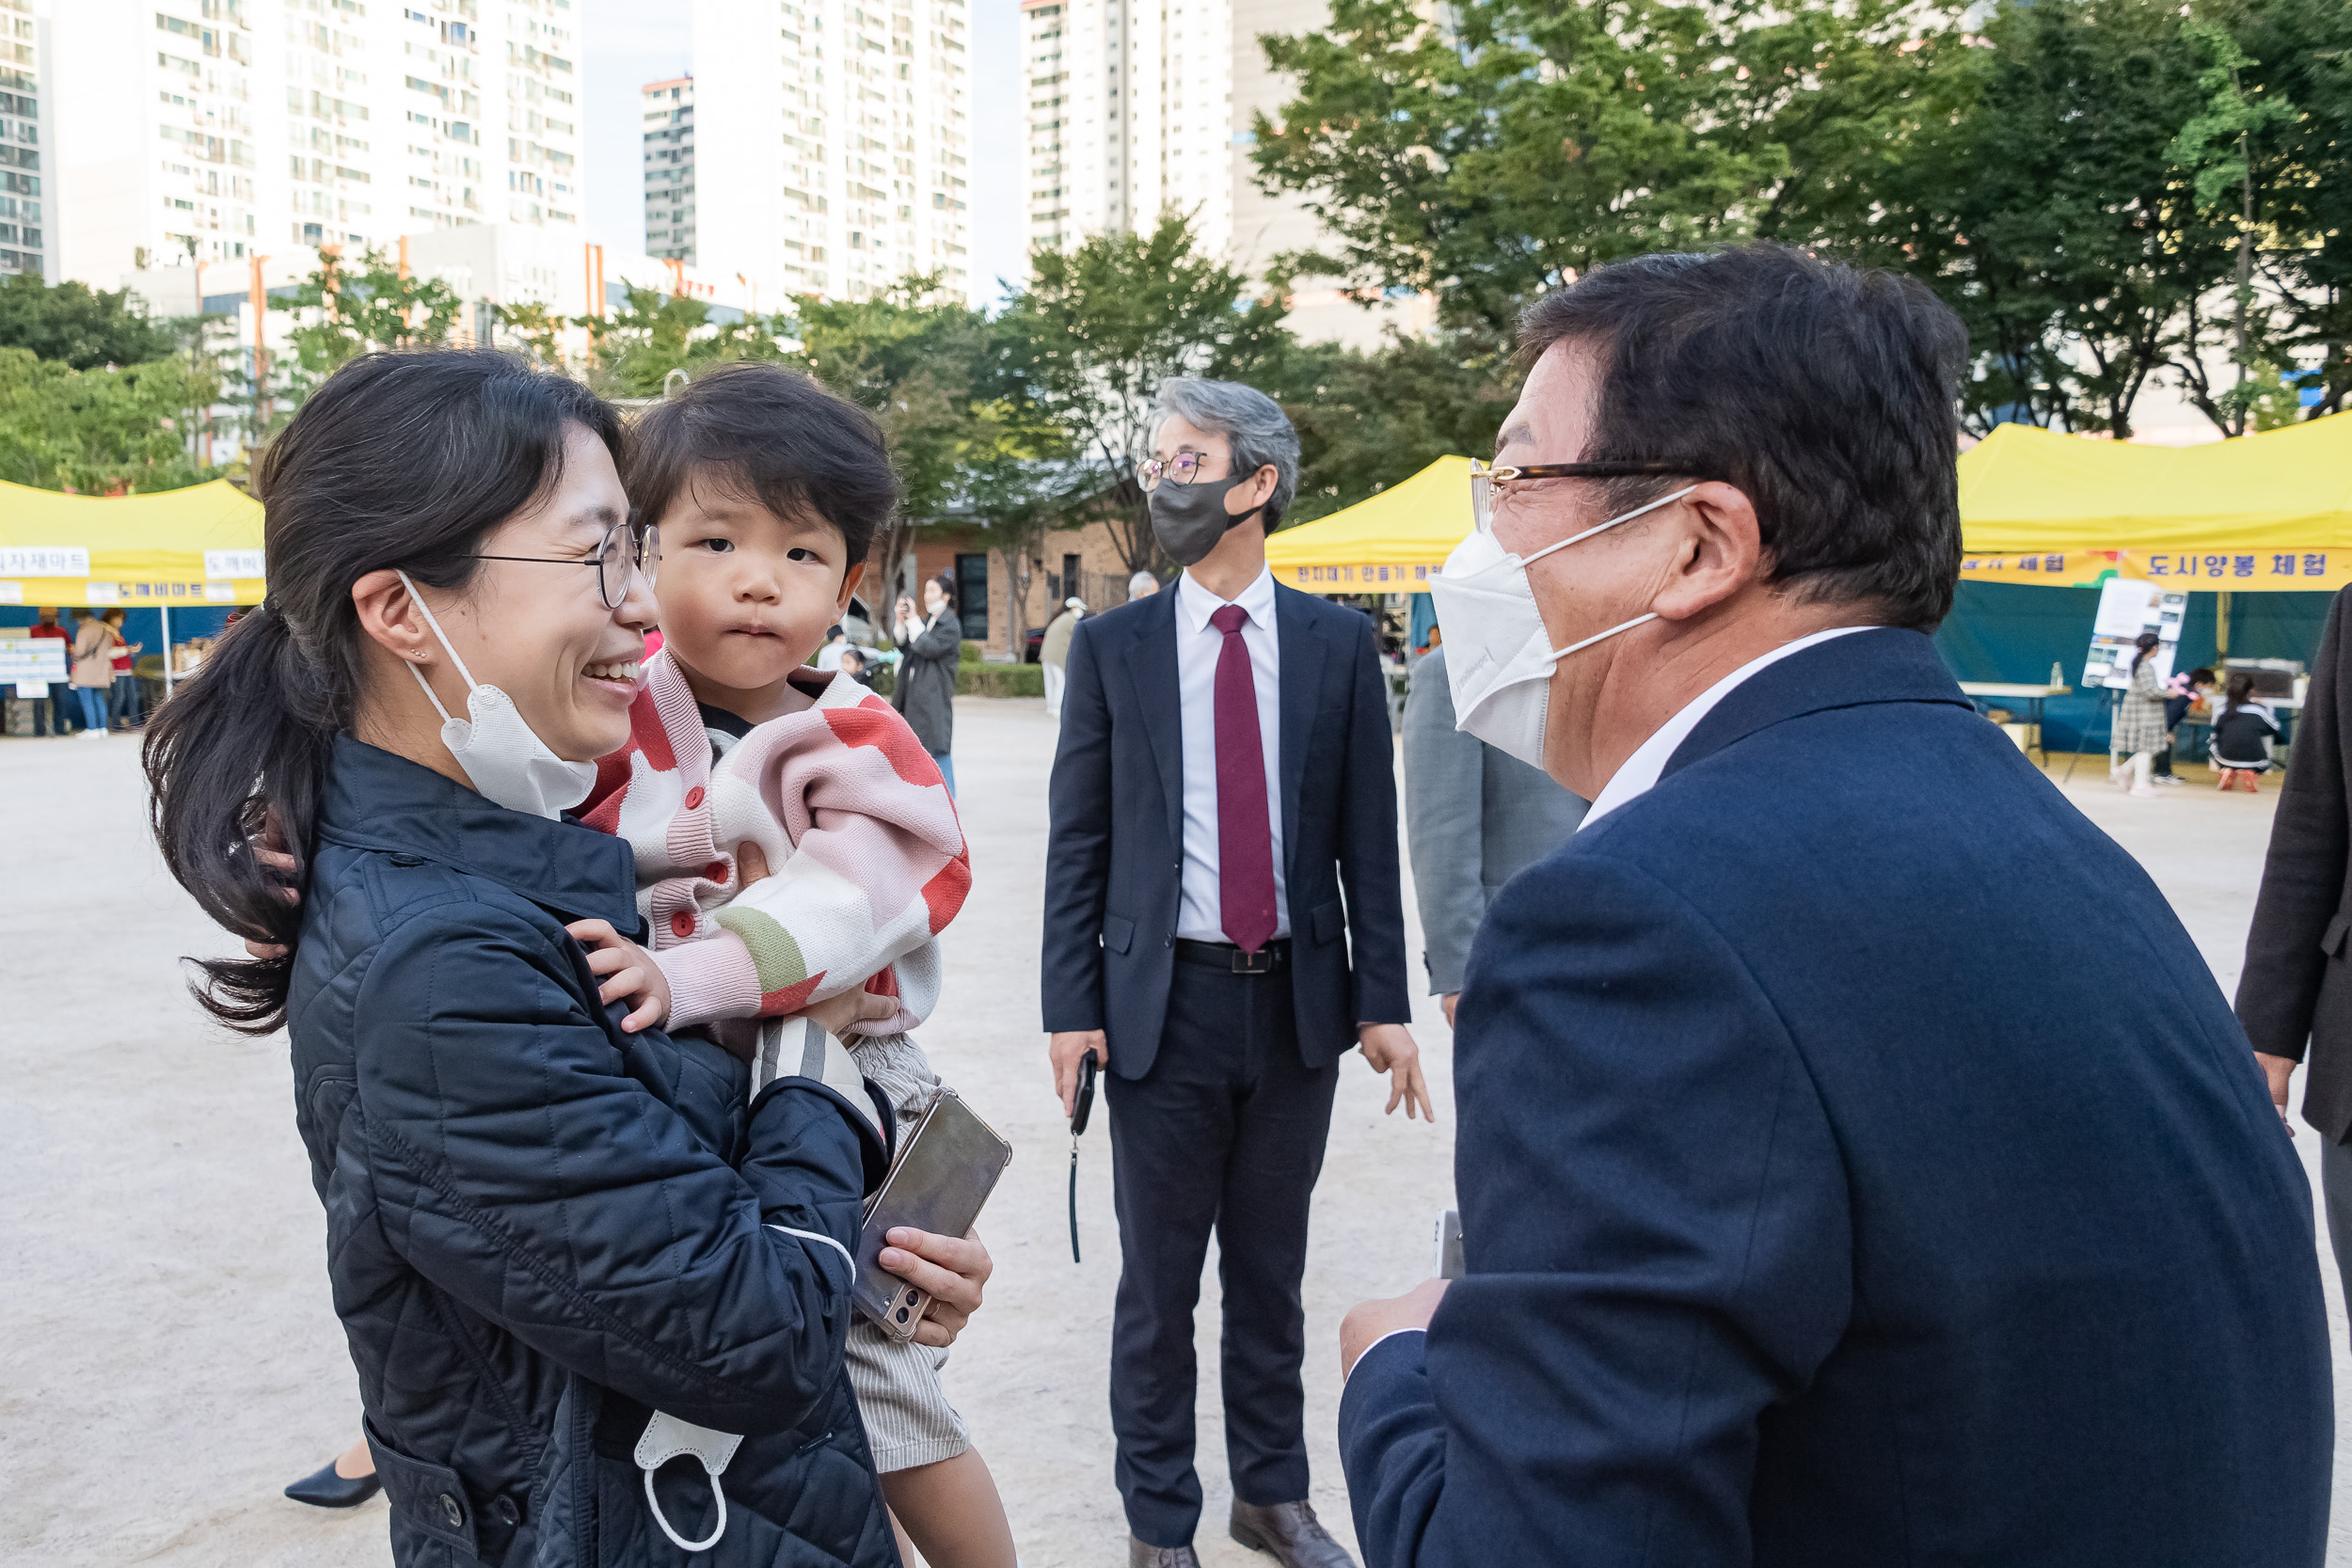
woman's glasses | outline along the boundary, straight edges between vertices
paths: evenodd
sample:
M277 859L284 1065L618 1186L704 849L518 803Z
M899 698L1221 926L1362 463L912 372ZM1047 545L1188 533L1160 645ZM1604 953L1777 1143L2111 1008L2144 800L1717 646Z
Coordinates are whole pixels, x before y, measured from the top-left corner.
M1139 484L1146 493L1153 492L1163 481L1181 486L1194 483L1205 459L1200 454L1189 451L1180 451L1174 457L1165 460L1154 458L1146 460L1139 465L1136 472Z
M1475 526L1480 532L1490 532L1495 508L1523 494L1531 482L1567 478L1610 478L1653 476L1688 476L1698 472L1692 466L1661 462L1631 461L1528 465L1497 467L1473 458L1470 476Z
M607 610L617 609L627 596L631 572L642 575L648 589L653 588L660 557L658 525L631 521L615 524L607 531L594 557L551 558L479 554L474 559L559 564L593 564L596 567L599 596Z

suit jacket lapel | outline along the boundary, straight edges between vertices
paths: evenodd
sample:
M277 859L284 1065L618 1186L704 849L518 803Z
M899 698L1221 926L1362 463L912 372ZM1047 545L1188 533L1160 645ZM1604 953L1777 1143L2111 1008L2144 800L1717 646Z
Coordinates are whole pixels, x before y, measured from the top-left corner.
M1321 631L1307 613L1308 595L1277 584L1275 619L1279 652L1279 762L1285 869L1299 842L1298 821L1302 785L1315 709L1327 656L1327 645Z
M1126 664L1160 778L1171 846L1182 846L1183 750L1181 689L1176 641L1176 590L1172 582L1153 595L1139 618Z

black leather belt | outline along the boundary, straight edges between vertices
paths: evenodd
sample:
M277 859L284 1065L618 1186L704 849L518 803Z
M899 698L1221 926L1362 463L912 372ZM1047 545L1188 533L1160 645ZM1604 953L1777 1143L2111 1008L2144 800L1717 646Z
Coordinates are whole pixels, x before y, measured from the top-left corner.
M1175 958L1188 964L1241 974L1268 974L1289 966L1291 939L1277 939L1251 954L1229 942L1212 942L1178 938L1173 942Z

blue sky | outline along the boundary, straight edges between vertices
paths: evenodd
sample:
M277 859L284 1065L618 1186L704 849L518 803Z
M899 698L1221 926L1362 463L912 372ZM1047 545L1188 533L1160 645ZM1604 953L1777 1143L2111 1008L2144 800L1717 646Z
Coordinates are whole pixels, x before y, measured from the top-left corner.
M691 7L687 0L583 0L585 134L588 180L586 222L590 241L636 250L643 245L641 135L637 92L644 83L689 72L691 60ZM981 303L994 302L996 277L1018 278L1022 272L1021 217L1023 199L1018 0L971 0L973 39L969 78L974 133L970 198L973 271ZM705 204L721 196L707 175L698 182L698 198Z

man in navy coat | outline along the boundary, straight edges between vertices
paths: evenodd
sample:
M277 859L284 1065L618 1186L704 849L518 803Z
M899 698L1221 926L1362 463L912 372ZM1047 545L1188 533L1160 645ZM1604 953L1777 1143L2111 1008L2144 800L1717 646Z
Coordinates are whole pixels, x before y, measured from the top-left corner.
M1155 456L1142 473L1161 546L1186 568L1170 589L1078 624L1070 650L1051 804L1042 975L1044 1025L1066 1113L1082 1058L1104 1060L1122 1264L1113 1327L1111 1397L1118 1476L1138 1568L1197 1568L1191 1542L1203 1500L1194 1461L1194 1314L1210 1234L1218 1239L1223 1305L1222 1380L1234 1537L1293 1568L1346 1568L1352 1561L1313 1516L1303 1428L1304 1273L1310 1197L1320 1171L1341 1058L1354 1047L1392 1078L1390 1108L1428 1109L1407 1003L1390 710L1367 617L1273 582L1263 542L1296 483L1296 434L1271 398L1239 384L1179 378L1162 388Z
M1759 247L1608 266L1536 304L1522 325L1531 376L1501 438L1482 530L1448 565L1509 639L1516 557L1541 619L1531 655L1445 625L1457 711L1595 803L1576 837L1504 888L1475 943L1457 1016L1458 1180L1467 1274L1353 1312L1343 1327L1341 1442L1360 1538L1374 1568L1490 1568L1503 1563L2305 1568L2324 1560L2333 1424L2309 1188L2230 1010L2157 888L1966 704L1925 635L1949 609L1961 549L1952 460L1963 330L1917 283Z

